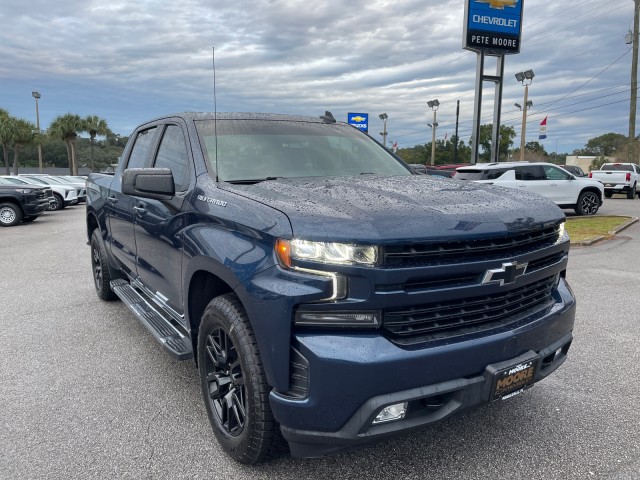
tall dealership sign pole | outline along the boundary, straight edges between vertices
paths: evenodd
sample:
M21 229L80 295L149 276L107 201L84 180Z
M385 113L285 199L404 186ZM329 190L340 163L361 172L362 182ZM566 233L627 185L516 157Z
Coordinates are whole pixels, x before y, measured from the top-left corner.
M495 83L495 92L491 160L497 163L499 155L499 145L503 80L504 76L504 56L510 54L518 54L520 50L523 9L523 0L465 0L465 10L463 40L463 48L477 53L477 67L472 142L472 162L477 163L478 154L483 82L488 81ZM488 75L484 73L486 56L492 56L497 57L496 75Z

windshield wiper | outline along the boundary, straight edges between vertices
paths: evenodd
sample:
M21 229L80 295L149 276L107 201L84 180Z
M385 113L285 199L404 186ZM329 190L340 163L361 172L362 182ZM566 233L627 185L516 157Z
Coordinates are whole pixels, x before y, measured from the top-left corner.
M284 177L265 177L267 178L253 179L249 179L229 180L225 181L226 183L235 184L247 185L260 183L264 181L276 180Z

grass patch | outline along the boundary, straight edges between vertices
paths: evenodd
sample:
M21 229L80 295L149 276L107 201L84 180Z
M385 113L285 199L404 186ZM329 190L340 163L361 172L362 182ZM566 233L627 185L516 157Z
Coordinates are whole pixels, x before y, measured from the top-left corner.
M578 243L590 240L600 236L609 237L609 232L615 229L630 220L632 217L616 216L589 216L591 217L568 218L565 226L566 230L569 234L572 243Z

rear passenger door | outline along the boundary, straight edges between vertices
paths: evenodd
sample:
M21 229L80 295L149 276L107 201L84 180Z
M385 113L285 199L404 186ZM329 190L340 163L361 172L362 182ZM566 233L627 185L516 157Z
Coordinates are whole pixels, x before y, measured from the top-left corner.
M546 180L546 175L542 166L538 165L524 165L515 167L516 186L521 190L533 192L544 196L548 198L550 193Z
M184 314L182 290L183 233L185 226L183 208L190 187L195 181L191 152L185 125L177 121L160 126L159 142L151 163L151 167L168 168L172 171L175 184L175 196L170 200L157 200L135 197L135 235L137 247L137 259L136 264L139 278L155 299L180 315Z

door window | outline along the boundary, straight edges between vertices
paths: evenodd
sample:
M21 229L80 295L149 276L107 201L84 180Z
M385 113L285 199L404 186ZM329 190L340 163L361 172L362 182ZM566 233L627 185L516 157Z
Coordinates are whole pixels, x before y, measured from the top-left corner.
M172 172L174 179L176 191L183 191L187 189L189 184L188 170L188 154L183 133L180 127L176 125L168 125L162 138L155 162L154 167L159 168L169 168Z
M145 167L153 141L155 135L156 127L155 127L139 132L137 136L127 164L127 168L141 168Z
M546 179L551 180L570 180L569 174L559 168L551 166L543 166L546 175Z

